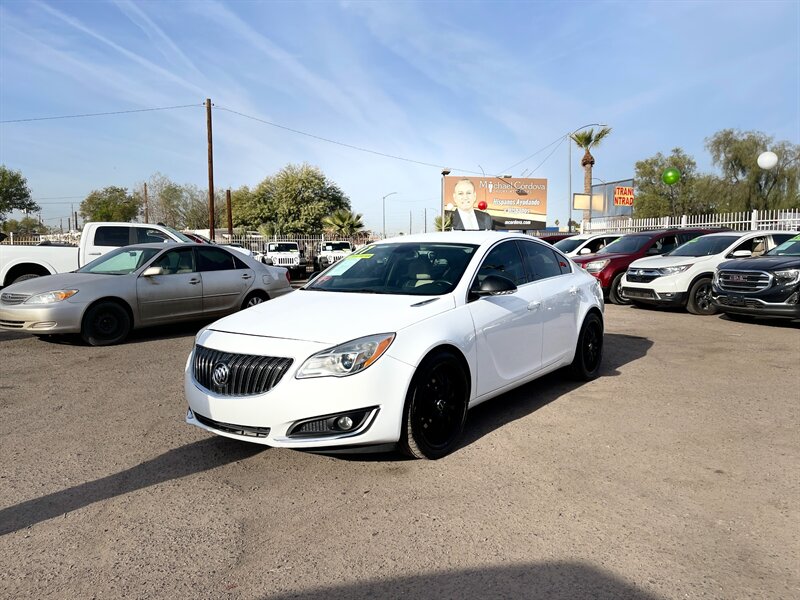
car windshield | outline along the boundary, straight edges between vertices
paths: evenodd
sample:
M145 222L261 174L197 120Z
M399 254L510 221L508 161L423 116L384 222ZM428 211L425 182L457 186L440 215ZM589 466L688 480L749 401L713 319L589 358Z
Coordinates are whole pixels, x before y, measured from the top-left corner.
M632 253L640 250L653 239L651 236L641 235L624 235L613 242L612 242L596 254L627 253Z
M85 273L119 275L127 275L135 271L147 263L157 254L162 250L158 248L142 248L119 248L104 255L89 263L78 270L78 272Z
M567 238L557 242L553 245L564 253L568 253L574 250L579 246L587 240L584 239Z
M268 246L268 252L299 252L298 244L294 243L270 243Z
M352 250L351 246L349 242L325 242L322 246L322 251L350 251Z
M800 256L800 235L793 237L766 253L766 255L779 256Z
M738 239L740 239L739 236L702 236L693 239L680 246L671 252L666 254L670 256L681 256L694 257L715 255L721 253Z
M451 292L457 285L476 250L476 245L444 243L408 243L376 244L363 248L356 254L349 255L325 271L301 290L317 291L406 295L439 295Z
M181 241L185 243L191 243L195 240L193 240L184 234L177 230L171 227L167 226L161 226Z

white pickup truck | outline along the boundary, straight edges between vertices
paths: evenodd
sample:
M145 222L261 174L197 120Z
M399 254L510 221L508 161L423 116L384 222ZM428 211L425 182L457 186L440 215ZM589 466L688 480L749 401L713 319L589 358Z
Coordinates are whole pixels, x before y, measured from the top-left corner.
M32 245L8 245L0 244L0 287L35 277L73 271L96 259L103 254L116 248L132 244L158 242L180 242L191 243L192 240L168 226L140 223L100 222L90 222L83 226L79 246Z

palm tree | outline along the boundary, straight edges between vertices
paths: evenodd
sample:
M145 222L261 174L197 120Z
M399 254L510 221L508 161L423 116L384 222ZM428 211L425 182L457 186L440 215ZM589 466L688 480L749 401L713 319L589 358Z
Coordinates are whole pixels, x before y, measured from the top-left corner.
M595 160L590 151L591 148L598 146L601 141L613 130L609 127L604 127L595 133L594 128L570 134L571 139L575 142L578 147L584 149L585 153L581 161L584 171L584 193L591 195L592 169L595 163Z
M444 217L444 230L442 227L442 216L435 217L434 222L434 227L436 231L447 231L452 230L452 219L451 215L446 214Z
M331 215L322 218L322 224L326 231L338 236L349 237L363 229L362 215L350 211L345 209L335 210Z

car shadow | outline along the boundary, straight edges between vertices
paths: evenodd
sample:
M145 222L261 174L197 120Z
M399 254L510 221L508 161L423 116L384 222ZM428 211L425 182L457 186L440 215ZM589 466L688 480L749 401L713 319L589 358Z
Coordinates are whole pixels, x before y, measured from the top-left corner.
M720 320L728 321L746 325L763 326L782 328L796 329L800 328L800 319L794 319L783 317L779 317L755 315L749 315L733 316L724 313L719 315Z
M245 459L265 450L265 446L244 443L222 437L214 436L170 450L157 457L120 472L37 498L0 510L0 535L11 533L66 513L80 509L96 502L105 500L154 485L202 472Z
M589 564L576 561L553 561L444 571L339 585L334 584L306 591L293 591L276 595L272 593L263 596L264 600L337 600L366 599L370 598L391 599L412 598L422 600L448 598L510 598L530 600L571 600L583 598L641 600L659 600L663 597L637 587L606 571ZM228 590L235 590L237 584L229 583Z

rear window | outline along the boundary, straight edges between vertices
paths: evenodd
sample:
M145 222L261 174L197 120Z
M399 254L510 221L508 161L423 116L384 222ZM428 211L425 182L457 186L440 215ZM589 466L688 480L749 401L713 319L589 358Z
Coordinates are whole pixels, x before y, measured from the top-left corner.
M95 232L94 245L99 246L120 247L125 246L130 244L130 227L122 226L99 226Z

